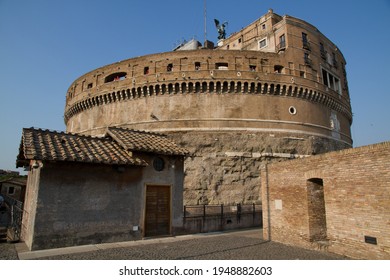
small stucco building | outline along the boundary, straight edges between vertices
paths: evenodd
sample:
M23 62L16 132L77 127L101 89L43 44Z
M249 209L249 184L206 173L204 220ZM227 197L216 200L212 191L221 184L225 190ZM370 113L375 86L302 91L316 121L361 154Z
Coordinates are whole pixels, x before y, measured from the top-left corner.
M108 242L134 240L150 236L173 235L182 228L183 188L183 161L187 152L161 134L109 127L104 137L95 137L30 128L23 130L19 153L16 165L29 167L27 189L21 233L21 238L31 250Z
M11 178L0 181L0 195L11 197L13 199L23 202L25 197L26 187L26 179L24 178Z

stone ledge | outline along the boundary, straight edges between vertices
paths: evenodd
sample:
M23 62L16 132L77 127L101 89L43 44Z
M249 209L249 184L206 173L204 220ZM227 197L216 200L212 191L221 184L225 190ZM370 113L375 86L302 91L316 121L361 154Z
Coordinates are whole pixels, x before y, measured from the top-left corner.
M310 155L291 154L289 153L258 153L240 152L225 152L224 155L226 155L228 157L237 157L256 158L270 157L279 158L291 158L289 159L302 158L309 157Z

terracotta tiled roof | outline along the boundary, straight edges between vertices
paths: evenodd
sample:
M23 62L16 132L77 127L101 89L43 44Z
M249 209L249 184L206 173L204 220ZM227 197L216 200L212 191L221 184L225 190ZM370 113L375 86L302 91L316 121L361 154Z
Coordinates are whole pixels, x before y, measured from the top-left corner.
M108 164L133 165L146 166L147 164L143 160L133 156L111 139L79 135L32 128L25 128L23 131L19 154L17 158L17 167L23 166L23 161L30 160L61 161Z
M107 130L107 134L120 144L121 146L127 150L134 151L155 153L159 154L168 155L184 155L189 154L187 150L176 145L176 143L169 139L168 139L166 135L150 132L140 131L134 130L115 127L109 127Z

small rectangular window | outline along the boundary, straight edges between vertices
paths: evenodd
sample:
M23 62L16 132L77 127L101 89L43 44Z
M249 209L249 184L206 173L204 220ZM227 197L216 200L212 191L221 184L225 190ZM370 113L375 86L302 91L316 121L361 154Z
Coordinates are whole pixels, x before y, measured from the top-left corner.
M284 50L286 47L285 34L282 34L279 38L279 43L277 47L278 51Z
M88 83L87 88L88 89L92 88L93 87L93 83Z
M329 75L329 87L332 89L334 89L334 78L330 73Z
M308 42L307 34L303 32L302 33L302 41L304 42Z
M8 186L8 195L13 195L15 192L15 187L10 186L9 188Z
M308 40L308 37L306 33L302 32L302 40L303 48L310 50L310 44Z
M222 62L218 63L215 64L215 69L224 70L228 70L228 63Z
M311 61L309 53L304 53L304 59L305 65L309 66L310 68L312 65L312 61Z
M265 38L261 40L260 39L259 46L260 49L266 47L267 45L267 39Z
M149 67L144 67L144 75L148 75L149 73Z
M282 73L284 67L281 65L274 65L274 72L277 73Z
M197 70L197 71L201 69L201 63L199 62L195 62L195 70Z
M328 74L323 68L322 72L324 85L329 86L328 78Z
M167 72L172 72L173 68L173 64L168 64L167 67Z
M365 242L366 243L370 244L377 245L377 239L376 237L368 236L364 236Z
M256 71L256 66L255 65L251 65L249 66L250 70L251 71L253 72Z
M320 54L322 58L322 59L326 60L326 53L325 48L323 44L324 43L320 43Z

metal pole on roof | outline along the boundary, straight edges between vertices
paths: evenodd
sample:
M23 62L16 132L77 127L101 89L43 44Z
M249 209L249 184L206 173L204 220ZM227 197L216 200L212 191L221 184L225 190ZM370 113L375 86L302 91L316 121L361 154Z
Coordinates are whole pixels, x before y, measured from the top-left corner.
M207 15L206 0L204 0L204 43L206 43L207 39Z

